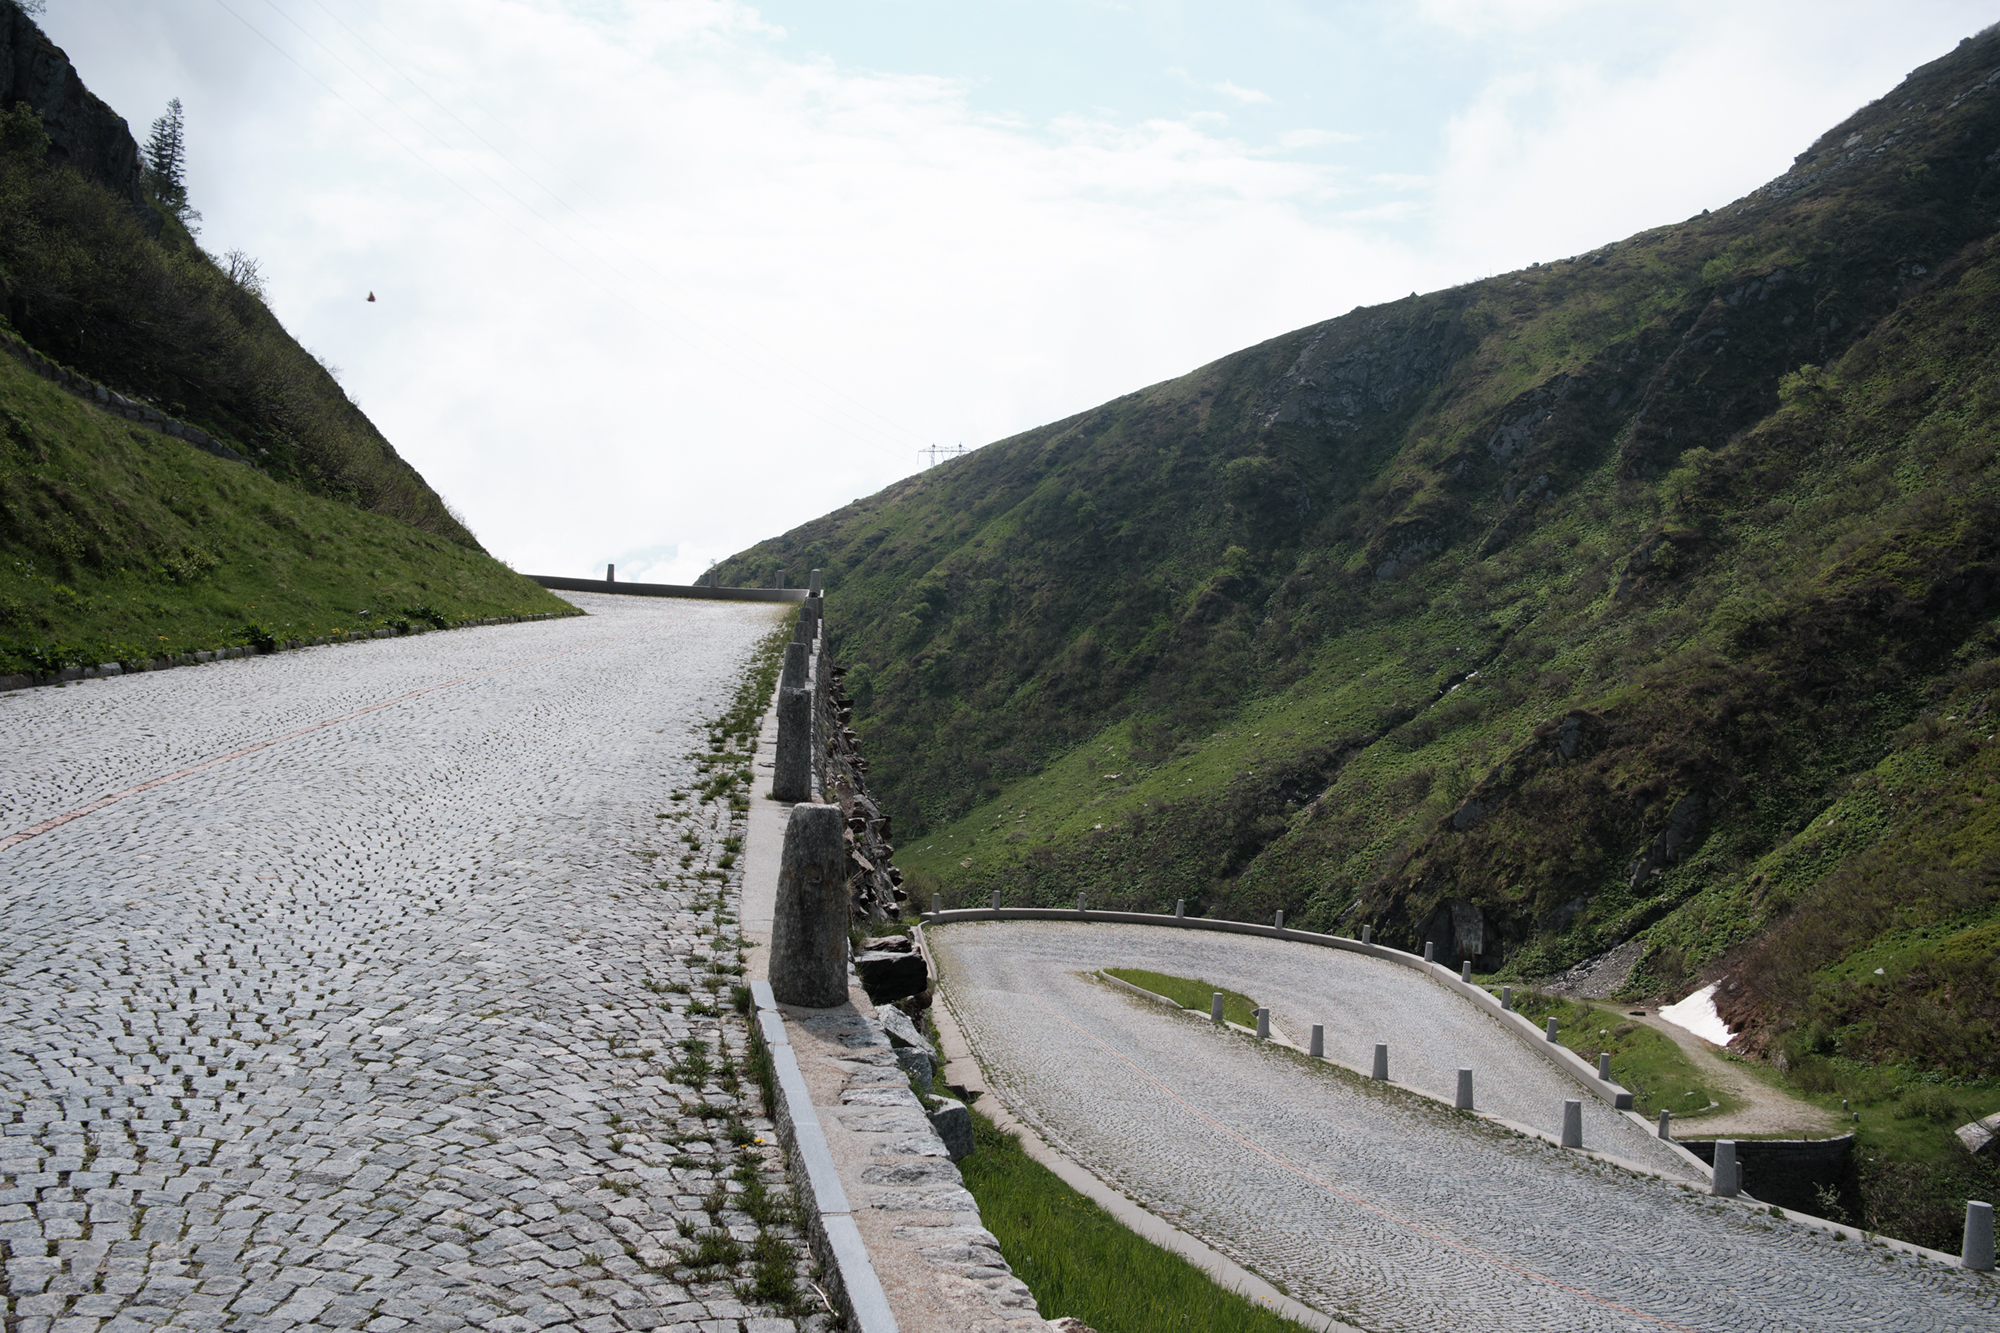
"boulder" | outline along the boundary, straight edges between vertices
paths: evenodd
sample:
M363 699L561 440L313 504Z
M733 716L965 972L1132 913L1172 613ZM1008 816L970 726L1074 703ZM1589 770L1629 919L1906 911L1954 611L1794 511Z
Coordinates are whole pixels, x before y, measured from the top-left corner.
M928 966L920 954L872 950L859 954L854 960L854 966L863 987L870 999L878 1005L920 993L927 987L929 980Z
M964 1103L951 1099L941 1099L938 1106L928 1113L930 1122L945 1144L950 1159L955 1162L971 1155L974 1149L973 1132L969 1112Z
M912 939L905 935L886 936L867 939L863 945L863 952L885 952L906 953L915 952Z
M912 1048L927 1052L931 1052L932 1047L911 1018L893 1005L883 1004L877 1008L877 1018L883 1025L893 1048Z

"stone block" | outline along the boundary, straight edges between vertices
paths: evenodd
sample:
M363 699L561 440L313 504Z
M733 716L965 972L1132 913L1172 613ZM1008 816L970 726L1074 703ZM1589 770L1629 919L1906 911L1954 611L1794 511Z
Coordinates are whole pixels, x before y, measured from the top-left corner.
M802 804L792 807L783 842L773 923L769 972L773 993L778 1002L816 1008L837 1006L847 999L846 963L849 904L845 878L844 816L839 806Z
M882 1024L890 1040L891 1046L897 1048L910 1048L928 1052L933 1049L912 1019L891 1004L881 1004L876 1011L877 1018Z
M936 1108L928 1112L930 1123L943 1141L950 1159L955 1162L971 1155L974 1150L973 1128L969 1112L964 1103L951 1099L942 1099Z
M1455 1102L1456 1109L1467 1111L1474 1111L1473 1072L1472 1068L1460 1068L1457 1072L1457 1084Z
M929 985L928 968L922 956L914 953L895 953L884 951L870 951L854 958L854 967L870 1000L878 1005L919 994Z
M1387 1043L1376 1043L1374 1050L1371 1077L1378 1080L1388 1081L1389 1077L1389 1049Z
M1712 1168L1712 1194L1724 1197L1733 1197L1740 1192L1740 1177L1736 1154L1736 1143L1732 1140L1717 1140L1714 1146Z
M1989 1202L1968 1200L1962 1245L1961 1266L1969 1270L1985 1272L1992 1271L1995 1266L1994 1206Z
M1320 1024L1313 1024L1310 1029L1308 1054L1315 1058L1324 1058L1324 1026Z
M1560 1146L1566 1148L1579 1148L1583 1147L1582 1122L1582 1101L1574 1099L1567 1099L1562 1102L1559 1141Z

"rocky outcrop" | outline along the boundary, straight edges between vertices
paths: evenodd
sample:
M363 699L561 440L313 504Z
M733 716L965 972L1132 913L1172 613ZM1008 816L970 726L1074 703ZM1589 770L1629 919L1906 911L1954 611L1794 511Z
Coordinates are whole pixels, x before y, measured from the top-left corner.
M147 202L143 187L139 148L126 121L87 89L64 51L52 43L31 18L13 4L0 0L0 108L25 104L39 114L51 141L49 159L52 164L68 165L128 200L155 235L161 218Z

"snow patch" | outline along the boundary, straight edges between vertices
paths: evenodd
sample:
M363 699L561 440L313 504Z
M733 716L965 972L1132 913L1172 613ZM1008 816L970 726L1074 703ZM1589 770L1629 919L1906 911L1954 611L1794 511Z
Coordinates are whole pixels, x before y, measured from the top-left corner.
M1693 993L1678 1003L1658 1009L1659 1017L1685 1029L1714 1044L1727 1047L1734 1037L1720 1018L1714 1003L1714 995L1718 987L1713 984Z

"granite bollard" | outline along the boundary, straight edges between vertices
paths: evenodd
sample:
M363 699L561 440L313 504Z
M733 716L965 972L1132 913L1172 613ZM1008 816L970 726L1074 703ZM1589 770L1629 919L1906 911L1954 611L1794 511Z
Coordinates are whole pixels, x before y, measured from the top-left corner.
M1608 1052L1600 1052L1598 1060L1598 1078L1603 1081L1610 1081L1611 1077L1610 1068L1610 1056Z
M1320 1024L1312 1024L1310 1031L1308 1055L1315 1058L1324 1058L1324 1027Z
M1740 1171L1736 1155L1736 1144L1734 1140L1719 1139L1715 1141L1712 1168L1712 1194L1723 1197L1734 1197L1740 1192Z
M1285 928L1285 912L1281 909L1275 912L1274 919L1274 928L1281 931Z
M1472 1068L1460 1068L1457 1072L1457 1084L1455 1102L1455 1109L1466 1111L1474 1111L1473 1072Z
M1470 983L1472 978L1472 964L1470 960L1463 960L1461 964L1461 969L1460 978L1462 982Z
M1425 941L1423 957L1426 964L1432 964L1435 962L1434 953L1434 943L1429 941Z
M1660 1140L1671 1140L1671 1110L1663 1108L1660 1112L1657 1135Z
M813 768L813 696L809 689L799 688L780 691L778 709L778 734L774 757L772 795L779 801L796 804L811 801Z
M812 597L818 597L822 595L822 586L821 581L822 571L816 568L809 571L809 580L808 595Z
M1512 1011L1512 986L1502 986L1501 991L1501 1007L1503 1011Z
M1260 1007L1255 1010L1255 1017L1256 1035L1261 1040L1268 1040L1270 1035L1269 1009L1265 1007Z
M781 1003L828 1009L848 1000L847 968L849 900L845 876L844 815L839 805L794 804L783 840L772 931L769 970L773 996Z
M1377 1043L1374 1048L1371 1077L1377 1080L1387 1081L1389 1077L1389 1049L1387 1043Z
M1224 1021L1225 996L1220 992L1214 992L1212 996L1210 1017L1212 1022L1219 1024Z
M1364 925L1362 929L1361 940L1362 944L1368 944L1372 943L1372 925Z
M1961 1266L1969 1270L1987 1272L1995 1268L1994 1208L1990 1202L1968 1199L1962 1245Z
M1583 1147L1582 1130L1582 1101L1574 1099L1565 1099L1562 1104L1561 1125L1559 1139L1560 1146L1566 1148L1579 1148Z
M1175 913L1176 919L1184 919L1185 915L1185 899L1177 900Z
M1077 901L1076 910L1080 915L1086 913L1086 896L1080 892L1077 897Z
M991 910L997 913L1000 909L1000 901L1001 895L999 890L993 890L991 894Z
M808 678L808 645L795 641L786 645L784 660L780 680L780 689L802 689L806 687Z
M1558 1040L1558 1026L1557 1019L1552 1016L1547 1019L1546 1034L1546 1041L1553 1043Z

